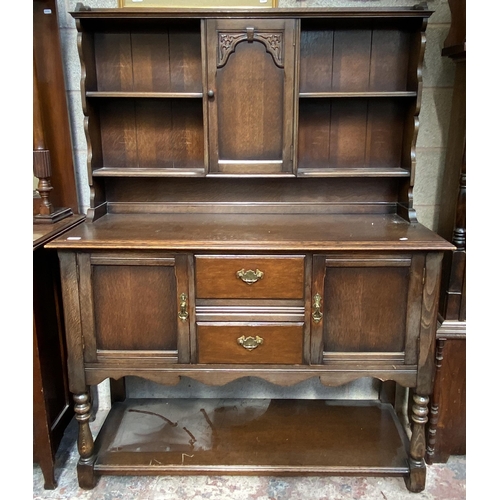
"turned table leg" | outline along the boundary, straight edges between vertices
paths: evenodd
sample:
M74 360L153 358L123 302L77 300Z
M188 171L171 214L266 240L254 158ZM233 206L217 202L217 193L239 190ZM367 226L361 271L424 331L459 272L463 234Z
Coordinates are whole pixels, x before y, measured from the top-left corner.
M409 460L410 466L410 473L406 481L407 488L412 492L420 492L424 490L426 478L426 467L424 459L426 450L425 425L428 420L428 409L429 397L414 394L411 418L412 424L412 432L410 444L410 456Z
M74 409L75 413L75 417L79 425L78 438L78 450L80 457L77 468L79 485L84 489L92 489L95 485L95 481L93 467L95 459L94 452L94 443L89 424L92 406L88 390L86 393L76 394L73 397L75 404Z

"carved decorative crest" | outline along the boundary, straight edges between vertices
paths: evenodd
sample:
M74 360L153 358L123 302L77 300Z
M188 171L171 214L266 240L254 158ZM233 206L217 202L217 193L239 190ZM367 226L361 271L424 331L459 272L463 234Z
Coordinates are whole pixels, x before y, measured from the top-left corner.
M221 67L225 65L231 53L233 53L237 44L243 41L247 41L250 43L257 41L261 43L266 47L266 51L272 56L274 61L277 66L283 68L283 32L256 32L254 28L248 27L245 32L218 32L218 50L217 67Z

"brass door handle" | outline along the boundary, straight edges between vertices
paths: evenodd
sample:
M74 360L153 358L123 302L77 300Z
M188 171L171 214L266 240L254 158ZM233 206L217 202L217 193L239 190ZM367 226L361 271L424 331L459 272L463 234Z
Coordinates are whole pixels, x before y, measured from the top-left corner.
M315 323L319 323L322 319L323 315L321 311L321 303L322 297L318 293L314 295L313 302L313 309L312 316L313 320Z
M183 292L180 296L180 303L179 305L180 309L178 315L181 320L181 321L185 321L189 318L189 314L187 310L187 295Z
M237 277L246 283L251 285L259 280L263 279L264 275L264 272L260 271L259 269L253 270L248 270L242 269L238 271L237 270L236 275Z
M250 351L256 348L260 345L263 344L264 339L258 336L254 337L250 336L248 337L242 336L237 339L237 343L246 349Z

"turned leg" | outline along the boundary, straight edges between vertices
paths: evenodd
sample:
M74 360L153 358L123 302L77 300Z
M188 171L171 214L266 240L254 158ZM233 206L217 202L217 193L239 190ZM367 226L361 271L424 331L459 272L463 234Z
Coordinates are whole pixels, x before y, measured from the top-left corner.
M411 418L412 424L412 433L410 443L410 456L409 460L410 468L410 473L406 480L407 489L413 492L420 492L424 490L426 478L426 467L424 459L426 451L425 426L428 420L428 407L429 397L414 394Z
M75 404L74 408L75 412L75 417L79 425L78 438L78 450L80 457L77 468L79 485L84 489L92 489L95 485L93 466L95 460L94 451L94 443L92 434L90 428L89 423L91 416L91 411L92 407L90 399L89 392L79 394L75 394L73 397Z
M441 394L441 384L440 375L443 358L443 352L446 339L439 339L437 342L437 346L435 360L435 370L434 385L431 404L430 407L430 416L427 431L427 441L426 460L427 464L432 464L434 461L436 438L438 427L437 429L439 418L439 402Z

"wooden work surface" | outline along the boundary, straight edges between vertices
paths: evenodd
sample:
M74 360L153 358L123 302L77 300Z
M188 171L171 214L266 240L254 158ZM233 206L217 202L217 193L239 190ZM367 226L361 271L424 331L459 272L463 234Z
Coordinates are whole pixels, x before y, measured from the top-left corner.
M71 249L143 249L186 250L200 248L207 250L258 250L307 251L366 250L452 250L454 246L419 223L408 223L396 215L361 215L285 214L136 214L107 214L96 222L83 224L50 243L48 248Z

